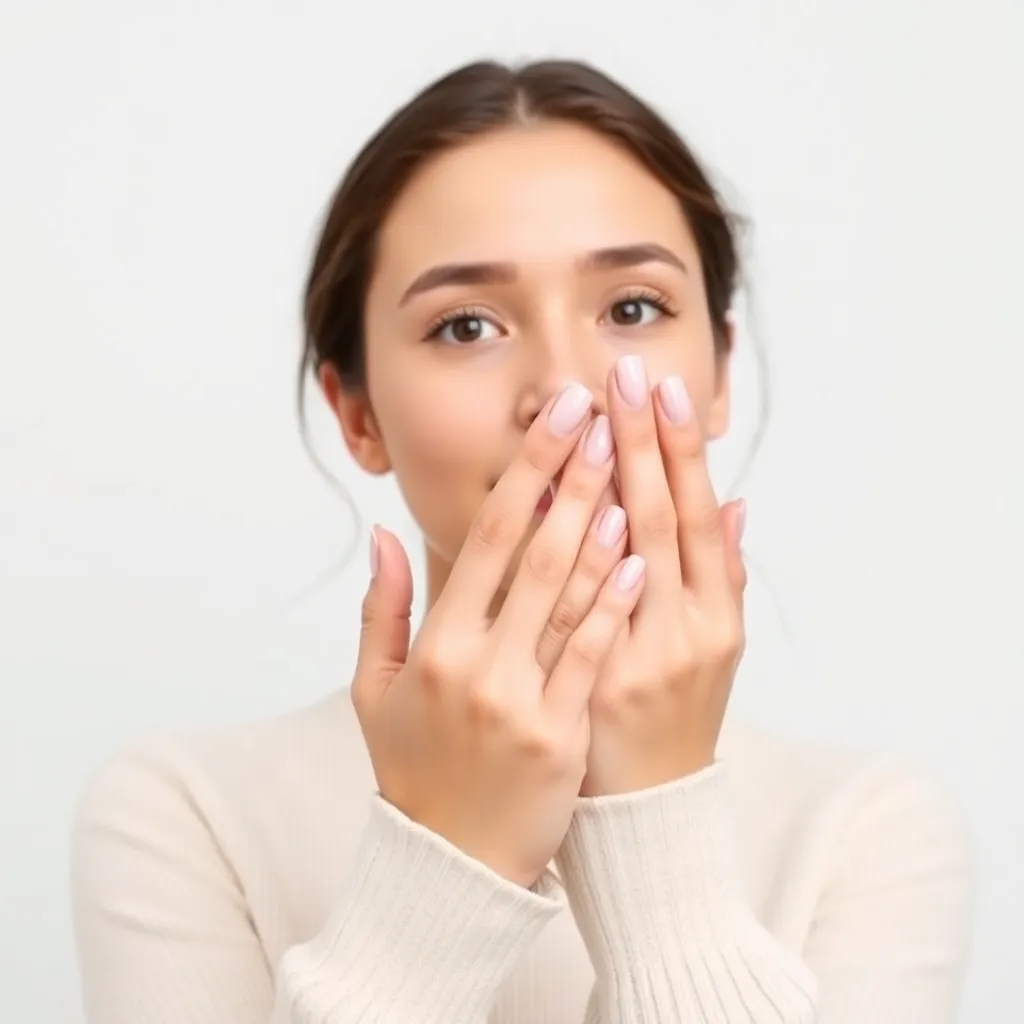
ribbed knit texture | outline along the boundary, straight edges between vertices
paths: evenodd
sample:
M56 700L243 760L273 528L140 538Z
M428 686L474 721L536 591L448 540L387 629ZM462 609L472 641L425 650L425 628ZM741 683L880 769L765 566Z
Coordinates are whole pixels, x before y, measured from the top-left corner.
M728 726L714 767L645 792L579 800L569 833L551 869L531 891L509 882L401 814L376 794L370 762L346 694L280 719L204 735L146 737L99 768L81 799L74 832L73 885L76 934L88 1024L584 1024L954 1024L967 960L974 899L970 835L957 806L932 782L894 762L782 741L741 726Z
M409 821L379 798L374 798L369 822L364 832L345 894L325 928L312 942L289 950L282 963L275 1020L387 1021L395 1024L484 1020L501 984L546 923L562 907L564 898L546 874L536 893L507 882L415 823ZM425 895L434 892L457 895L442 909Z
M721 765L694 776L644 793L582 800L558 858L573 911L596 968L599 987L586 1024L627 1021L698 1021L716 1024L738 1021L812 1022L815 1018L816 980L803 963L766 933L742 901ZM638 870L637 851L644 851L647 870Z

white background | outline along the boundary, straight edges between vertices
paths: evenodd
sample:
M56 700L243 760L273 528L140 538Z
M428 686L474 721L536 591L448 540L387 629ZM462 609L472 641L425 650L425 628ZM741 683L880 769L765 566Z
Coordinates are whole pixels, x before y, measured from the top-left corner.
M135 3L7 2L0 17L0 633L0 991L5 1021L79 1021L67 906L67 834L74 797L99 756L144 728L234 720L286 710L347 682L366 568L363 551L298 604L291 601L344 554L356 524L301 450L293 403L299 296L318 216L349 156L380 120L434 75L473 57L577 56L597 62L669 113L725 183L728 196L754 220L749 263L772 377L773 409L765 445L740 491L749 498L750 644L735 696L736 709L787 732L906 752L948 781L966 802L976 827L983 891L965 1021L1024 1020L1024 808L1018 781L1024 776L1021 579L1024 568L1024 338L1019 327L1024 205L1021 198L1024 11L1020 2L638 0L618 10L587 2L437 3ZM368 482L351 469L315 400L312 419L319 452L351 490L366 520L380 519L416 543L393 484ZM751 329L745 329L737 372L738 420L714 465L723 494L735 476L759 413Z

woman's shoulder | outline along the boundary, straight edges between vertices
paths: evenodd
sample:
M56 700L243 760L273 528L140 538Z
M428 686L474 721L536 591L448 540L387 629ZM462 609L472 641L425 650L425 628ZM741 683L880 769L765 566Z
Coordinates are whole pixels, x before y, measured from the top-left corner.
M328 809L345 819L363 812L375 785L371 761L347 689L294 711L256 721L218 728L144 734L113 752L92 774L79 801L80 813L112 803L148 805L160 796L216 817L218 810L271 810L278 825L287 814L316 816ZM929 822L959 836L969 834L966 815L958 797L932 772L906 758L884 752L825 743L777 733L731 717L722 733L718 758L725 764L740 825L783 838L804 831L812 822L817 829L848 829L857 822L862 827Z
M311 704L278 715L217 726L148 731L128 739L105 757L91 775L85 794L115 777L138 773L178 777L184 782L215 778L229 784L238 775L252 782L265 775L284 778L326 759L331 767L358 773L368 765L368 757L348 691L337 691Z
M222 728L147 734L127 744L106 759L92 775L78 803L77 825L152 831L152 842L170 833L183 836L192 828L214 836L220 845L230 846L233 838L288 856L295 842L315 843L341 854L361 830L376 786L371 762L347 689L295 711L258 721ZM937 775L910 760L889 753L823 743L772 732L734 718L728 720L719 747L741 849L757 852L750 872L777 878L787 865L837 857L868 862L883 855L889 865L902 856L912 859L941 851L965 871L972 861L972 829L960 799Z
M357 831L374 789L373 770L347 690L335 692L307 707L264 719L214 728L146 732L126 742L105 757L91 773L76 801L75 836L100 830L139 833L138 840L158 844L200 832L221 846L283 843L284 847L302 835L308 843L321 828L325 842Z
M818 741L770 731L740 720L731 720L723 731L718 754L727 767L737 799L758 803L767 801L794 814L824 813L825 808L848 809L876 802L889 805L898 796L962 819L964 810L953 789L932 770L908 757L883 750Z
M184 949L182 956L204 957L205 942L219 942L211 957L238 957L239 971L252 971L257 986L266 982L257 964L277 963L286 949L317 934L338 898L346 864L366 827L375 787L371 765L347 690L296 711L238 725L143 734L119 747L94 769L79 795L70 840L71 901L81 948L104 948L108 957L118 957L123 946L169 936L152 958L158 964L164 948Z

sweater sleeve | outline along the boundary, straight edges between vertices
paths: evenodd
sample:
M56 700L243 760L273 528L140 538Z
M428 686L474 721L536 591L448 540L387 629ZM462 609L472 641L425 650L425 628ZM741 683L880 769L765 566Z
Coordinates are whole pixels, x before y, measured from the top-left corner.
M972 891L970 847L963 820L944 797L922 781L890 776L862 797L850 815L820 895L808 941L799 956L764 929L743 901L721 764L695 775L642 793L581 800L559 860L569 900L594 964L597 979L588 1007L587 1024L867 1024L952 1024L956 1020L967 955Z
M87 1019L91 1024L443 1024L483 1024L500 987L523 952L562 905L562 888L548 875L532 891L508 882L376 797L340 898L318 936L287 951L276 971L268 963L239 884L202 817L179 782L159 764L141 755L116 759L97 775L80 803L74 832L72 888L76 941Z

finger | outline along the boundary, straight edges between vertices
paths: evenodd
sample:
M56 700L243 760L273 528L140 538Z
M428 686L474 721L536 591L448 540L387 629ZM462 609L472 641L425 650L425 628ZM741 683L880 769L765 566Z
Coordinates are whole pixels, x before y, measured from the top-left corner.
M595 682L605 661L622 629L628 625L629 617L646 586L647 570L643 557L633 554L622 561L602 587L593 607L569 639L545 687L545 700L555 717L568 724L574 724L586 713Z
M602 415L595 418L585 433L558 482L554 499L524 553L499 614L495 627L518 647L525 644L528 650L536 650L544 630L571 575L594 517L595 509L611 478L614 446L608 417Z
M684 581L688 589L699 596L724 598L729 592L729 579L726 561L726 538L721 511L708 471L703 434L681 377L671 376L661 381L657 388L656 417L668 482L679 524L678 540Z
M727 539L725 547L727 572L730 585L734 598L741 602L746 588L747 574L741 545L746 516L746 500L740 499L724 506L722 510L723 524Z
M595 516L569 579L546 622L537 649L537 661L546 677L550 674L561 655L568 641L592 607L600 590L623 555L626 544L626 514L620 506L610 504Z
M645 558L647 565L645 600L662 600L671 593L682 594L679 545L679 525L662 456L646 369L641 356L631 355L620 359L611 373L608 384L609 410L616 441L618 482L623 504L629 520L630 550Z
M481 505L461 550L453 565L448 582L438 603L459 621L483 619L504 577L513 554L533 521L540 501L578 442L592 407L593 397L590 391L574 382L551 400L527 432L520 452Z
M408 657L410 642L410 624L413 589L412 573L406 552L397 537L380 527L374 527L371 536L371 581L362 605L361 626L357 665L353 686L353 700L359 699L368 691L378 691L384 688Z

